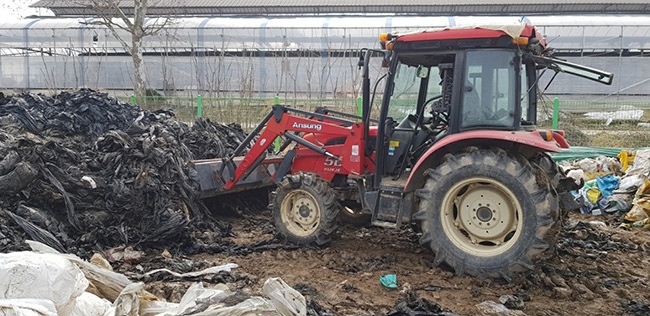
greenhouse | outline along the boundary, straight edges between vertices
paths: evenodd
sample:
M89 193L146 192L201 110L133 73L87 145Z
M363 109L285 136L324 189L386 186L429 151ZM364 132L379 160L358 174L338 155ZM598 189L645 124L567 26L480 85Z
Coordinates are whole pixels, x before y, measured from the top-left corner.
M356 60L359 49L365 47L378 48L378 34L386 32L406 32L430 28L442 28L451 26L508 23L519 23L523 17L451 16L425 17L403 16L319 16L312 17L237 18L233 17L198 18L194 17L177 18L157 35L145 38L145 63L149 87L164 95L268 98L277 95L288 98L356 98L361 85ZM29 91L55 90L86 87L95 89L119 91L129 94L133 87L131 58L109 30L95 23L92 18L36 18L12 22L0 22L0 87L4 90ZM615 73L615 83L611 86L594 85L587 81L574 81L569 77L558 76L546 92L552 95L587 96L591 99L632 97L637 100L650 95L650 63L643 62L650 52L650 16L594 16L546 16L524 17L523 21L538 26L556 52L556 56ZM153 26L161 21L151 17L146 23ZM128 32L119 35L129 42Z

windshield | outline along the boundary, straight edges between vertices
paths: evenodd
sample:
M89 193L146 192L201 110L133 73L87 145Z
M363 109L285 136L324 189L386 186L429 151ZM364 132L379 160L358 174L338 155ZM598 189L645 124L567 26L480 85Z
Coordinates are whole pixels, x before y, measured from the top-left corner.
M394 79L394 83L388 115L396 121L402 121L408 114L416 114L418 99L422 80L427 80L431 75L429 67L421 66L417 67L399 63L396 69ZM440 94L439 78L436 73L428 82L427 95L427 99Z

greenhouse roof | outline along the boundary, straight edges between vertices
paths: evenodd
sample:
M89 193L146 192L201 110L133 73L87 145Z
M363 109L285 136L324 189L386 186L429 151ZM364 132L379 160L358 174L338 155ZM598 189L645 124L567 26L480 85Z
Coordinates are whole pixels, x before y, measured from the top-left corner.
M554 0L534 3L518 0L408 0L397 4L393 1L383 0L357 0L352 2L347 0L194 0L160 0L148 7L148 15L186 15L209 16L238 15L315 15L350 14L430 15L531 15L554 14L650 14L650 6L647 0ZM30 6L38 8L49 8L56 16L86 16L95 14L90 5L91 1L79 0L75 1L41 0ZM120 6L126 14L132 14L134 0L120 0Z

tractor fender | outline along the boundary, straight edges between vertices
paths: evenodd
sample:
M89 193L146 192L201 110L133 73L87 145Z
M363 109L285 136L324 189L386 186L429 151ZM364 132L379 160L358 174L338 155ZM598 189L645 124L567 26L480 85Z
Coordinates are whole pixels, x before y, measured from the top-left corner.
M423 154L414 166L411 172L404 188L404 192L410 192L424 186L425 176L424 174L427 169L435 167L442 162L443 158L446 154L455 152L471 146L482 147L500 147L509 152L516 151L531 157L534 153L541 152L561 152L560 144L554 140L548 141L544 140L537 131L506 131L484 130L475 130L446 136L439 140Z

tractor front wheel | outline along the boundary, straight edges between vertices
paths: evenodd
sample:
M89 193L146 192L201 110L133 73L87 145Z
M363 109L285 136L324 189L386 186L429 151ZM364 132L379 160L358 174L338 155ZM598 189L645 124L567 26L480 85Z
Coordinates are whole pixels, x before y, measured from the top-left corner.
M331 234L336 230L336 219L339 208L334 191L325 180L314 174L306 173L300 173L284 177L274 194L272 209L275 226L281 235L288 241L301 246L323 245L329 242Z
M423 189L417 191L420 198L419 210L414 216L422 231L421 243L431 248L435 254L435 264L447 263L459 275L464 273L475 276L512 278L512 273L532 268L532 263L556 240L555 230L551 229L558 216L558 204L548 186L540 186L530 165L526 160L507 155L504 151L476 150L469 152L447 156L445 161L437 168L427 170L428 178Z

